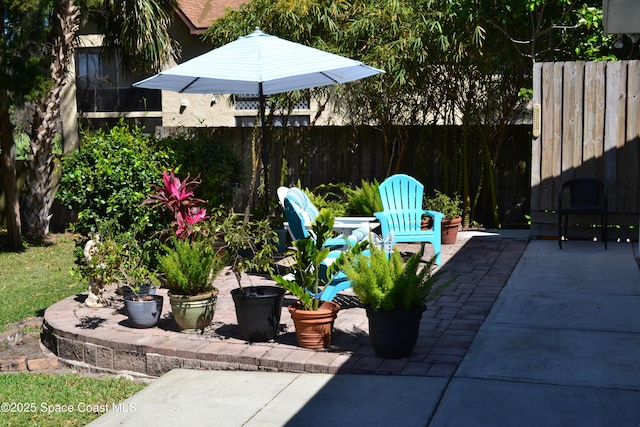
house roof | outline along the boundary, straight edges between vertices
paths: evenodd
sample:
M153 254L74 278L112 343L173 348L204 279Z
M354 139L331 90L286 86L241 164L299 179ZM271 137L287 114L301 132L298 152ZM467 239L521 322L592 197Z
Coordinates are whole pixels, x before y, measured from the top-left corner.
M178 0L178 6L177 13L185 23L189 29L190 34L199 34L205 31L211 25L212 21L223 16L227 7L235 9L250 0Z

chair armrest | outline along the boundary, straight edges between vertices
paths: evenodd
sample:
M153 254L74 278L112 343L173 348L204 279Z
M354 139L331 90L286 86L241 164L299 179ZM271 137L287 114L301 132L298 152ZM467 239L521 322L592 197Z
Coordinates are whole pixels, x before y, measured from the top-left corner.
M383 237L387 235L389 232L389 225L388 214L384 212L376 212L373 214L379 222L381 227L381 233Z
M370 231L364 227L360 227L353 230L351 234L347 237L347 244L350 246L354 246L358 243L368 239L368 238Z
M444 216L445 215L441 212L429 210L424 210L423 213L424 215L428 215L432 217L433 218L435 222L440 222L443 220Z
M400 222L411 223L410 229L413 230L416 225L419 230L420 226L420 217L423 215L428 215L433 218L434 228L434 233L439 233L441 229L441 224L444 214L436 211L426 210L418 209L420 210L402 211L386 211L373 213L380 223L382 231L382 236L386 237L395 223ZM401 229L405 229L405 226L401 225ZM415 222L417 219L417 225Z
M442 226L442 221L444 218L444 214L441 212L428 210L424 210L424 214L429 216L433 218L433 230L434 234L439 235L441 234Z

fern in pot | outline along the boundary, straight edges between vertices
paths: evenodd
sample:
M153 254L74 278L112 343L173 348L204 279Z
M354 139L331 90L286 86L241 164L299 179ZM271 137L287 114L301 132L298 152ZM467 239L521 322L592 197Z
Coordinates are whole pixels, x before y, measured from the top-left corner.
M398 250L394 248L390 254L372 244L369 255L359 254L350 258L345 264L342 269L352 283L353 290L365 307L369 323L369 331L370 339L376 355L382 358L396 359L410 356L416 344L422 315L426 308L426 304L438 296L451 281L440 283L440 273L432 273L435 266L435 257L422 266L422 251L414 254L404 263Z
M163 286L167 288L174 320L180 329L184 331L203 331L209 328L214 315L217 299L218 289L214 287L214 280L224 266L224 262L215 251L212 244L206 239L183 240L173 237L168 245L164 246L165 253L159 257L158 264L162 276Z
M214 314L218 291L212 283L225 264L215 250L213 243L206 235L205 221L209 218L203 205L205 201L194 197L194 191L201 182L198 177L192 179L188 176L183 180L179 179L173 171L164 171L163 176L163 184L154 186L156 192L150 195L144 204L152 204L170 214L172 219L171 226L166 232L173 232L173 236L163 247L164 252L158 259L158 265L164 287L168 288L173 317L179 328L184 331L203 331L209 327Z

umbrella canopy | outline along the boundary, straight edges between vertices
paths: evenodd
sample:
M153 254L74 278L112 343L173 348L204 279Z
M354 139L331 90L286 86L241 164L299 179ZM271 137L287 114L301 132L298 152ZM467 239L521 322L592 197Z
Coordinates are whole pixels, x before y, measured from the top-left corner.
M306 89L353 81L378 74L384 71L366 65L361 62L289 41L266 34L257 29L252 34L241 37L234 41L134 84L133 86L151 89L169 90L182 93L241 94L267 95L296 90Z
M366 65L361 62L265 34L257 28L253 33L166 70L139 82L133 84L134 87L167 90L183 93L216 94L240 94L259 95L259 110L261 123L265 123L265 96L285 92L325 86L353 81L385 72ZM269 198L268 171L269 156L266 146L268 126L262 126L261 142L261 152L265 181L265 207Z

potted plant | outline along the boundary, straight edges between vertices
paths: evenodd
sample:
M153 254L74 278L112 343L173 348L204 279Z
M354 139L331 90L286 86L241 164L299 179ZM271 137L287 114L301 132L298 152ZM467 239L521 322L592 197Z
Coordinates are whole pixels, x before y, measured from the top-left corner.
M123 261L120 265L120 271L122 279L121 285L126 313L130 321L135 327L142 328L149 328L155 326L159 320L162 312L164 298L160 295L156 295L155 288L159 283L157 274L148 267L139 250L138 246L130 246L124 245Z
M268 220L256 221L252 222L242 215L231 212L222 224L220 232L224 242L223 247L228 264L238 283L238 288L232 290L231 295L234 302L238 324L242 335L246 340L264 342L276 337L280 321L285 290L276 286L255 286L250 283L248 287L242 285L243 275L251 282L251 275L243 274L252 271L273 272L273 257L275 250L274 240L276 236Z
M452 197L435 189L432 197L425 197L425 208L443 213L444 217L442 221L441 235L441 244L453 244L456 242L458 229L462 221L462 214L461 201L456 192ZM430 226L423 222L423 228Z
M354 189L347 189L346 193L348 197L348 203L347 212L351 215L373 216L374 213L383 211L382 203L378 189L380 184L375 178L371 183L361 179L361 187L357 187Z
M96 223L97 232L91 234L89 239L84 245L82 255L75 262L79 265L73 271L90 282L90 292L85 304L92 307L105 306L109 303L103 296L104 289L108 284L117 286L116 292L123 296L125 311L134 327L146 328L156 326L161 314L163 301L162 296L155 296L155 288L159 283L156 273L149 268L150 258L148 252L139 244L134 230L121 231L118 222L110 220L101 220Z
M320 294L321 287L331 282L341 264L342 254L332 263L327 266L325 262L330 255L330 249L322 246L330 235L334 220L327 209L322 209L315 221L311 226L312 234L316 238L310 237L294 241L294 248L287 253L294 260L291 268L292 272L286 275L271 275L277 284L285 289L299 299L287 308L294 322L298 344L302 347L314 349L329 347L334 321L341 306L331 301L320 301ZM360 248L359 244L352 248Z
M214 250L212 244L206 239L181 239L173 237L168 245L164 246L165 253L159 257L158 264L163 286L167 288L174 320L180 329L184 331L199 331L203 332L210 326L214 313L217 300L218 289L213 284L215 278L224 266L224 263Z
M376 355L382 358L396 359L410 356L417 341L422 314L426 309L426 303L441 293L450 281L439 284L439 273L433 274L435 256L420 269L423 251L413 254L404 265L398 250L394 248L390 254L372 244L369 255L357 254L343 265L342 269L351 282L353 291L365 306L369 324L370 339Z
M122 246L117 242L111 239L103 237L97 233L93 233L89 238L82 246L81 250L76 254L76 266L72 271L73 275L88 282L88 294L85 304L89 307L94 308L107 307L109 303L104 296L104 290L107 285L118 283L121 259Z
M121 233L119 224L114 220L97 220L95 227L95 231L91 232L87 238L77 242L77 247L75 251L75 262L76 266L72 271L73 275L88 283L88 296L84 304L90 307L95 308L108 306L109 302L104 296L105 287L109 285L115 285L119 287L122 280L121 266L124 261L124 240L125 233Z
M201 183L198 178L191 180L189 176L182 181L172 172L163 171L163 185L154 186L155 190L144 203L163 208L172 215L171 230L175 234L170 238L169 245L163 245L164 253L157 260L164 287L169 289L169 296L173 316L179 328L184 331L203 331L209 327L214 314L218 291L213 285L213 281L224 265L222 260L205 234L206 228L202 226L204 220L208 219L205 208L201 206L205 201L194 197L194 190Z

